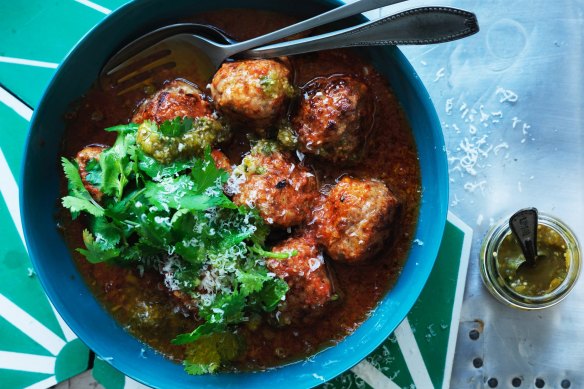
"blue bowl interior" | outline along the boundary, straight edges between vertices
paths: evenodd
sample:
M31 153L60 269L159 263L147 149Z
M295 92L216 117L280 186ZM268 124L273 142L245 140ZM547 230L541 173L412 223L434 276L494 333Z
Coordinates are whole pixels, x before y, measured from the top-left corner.
M357 363L376 348L397 326L410 310L421 291L433 267L443 232L447 210L448 188L447 165L441 128L429 95L406 59L396 47L367 50L377 69L386 76L403 107L410 122L418 149L422 175L422 201L415 239L422 241L424 245L413 245L407 261L396 285L381 302L369 319L337 346L324 350L310 359L260 373L227 373L203 376L188 376L181 366L166 359L128 334L97 302L83 281L55 224L55 215L59 194L60 148L64 127L63 116L73 102L89 88L106 59L120 46L149 28L182 15L213 9L238 7L241 3L235 0L218 0L211 2L149 0L130 3L107 17L78 44L60 66L48 87L32 119L24 160L21 199L21 209L28 249L36 271L49 297L66 322L88 346L122 372L150 386L179 388L196 386L213 388L250 387L269 385L281 387L312 387L341 373ZM254 0L246 2L246 6L292 13L312 14L337 5L334 1L315 0L290 3Z

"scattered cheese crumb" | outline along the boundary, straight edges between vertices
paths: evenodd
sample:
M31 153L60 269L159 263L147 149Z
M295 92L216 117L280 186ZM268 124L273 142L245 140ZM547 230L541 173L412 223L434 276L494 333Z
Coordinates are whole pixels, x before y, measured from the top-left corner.
M434 82L438 82L437 81L445 76L446 69L443 67L436 72L436 79L435 77Z
M514 103L518 101L518 95L514 92L511 90L500 87L497 87L495 94L499 96L500 95L499 101L500 103L507 102Z
M477 218L476 224L478 225L476 226L480 226L482 224L483 220L483 215L481 214L479 214Z
M453 100L454 99L450 98L446 100L445 109L446 114L451 115L453 106Z

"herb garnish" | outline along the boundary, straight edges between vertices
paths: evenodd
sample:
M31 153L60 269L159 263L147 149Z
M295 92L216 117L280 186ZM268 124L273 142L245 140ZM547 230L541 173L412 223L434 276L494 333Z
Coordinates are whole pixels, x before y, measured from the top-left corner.
M256 210L243 206L237 206L222 192L229 174L215 166L208 145L200 158L180 159L164 164L145 153L136 141L138 125L132 123L105 129L119 133L114 145L102 152L98 161L87 162L87 182L97 187L103 194L101 201L97 203L85 187L75 163L63 157L62 164L68 183L68 195L62 198L62 205L70 210L74 219L82 212L88 216L89 223L83 234L84 248L77 249L90 263L111 262L133 264L161 271L165 278L165 284L170 291L177 291L189 297L196 306L201 324L188 333L178 335L172 342L177 345L187 345L185 368L191 375L212 372L237 356L242 346L233 326L248 320L253 315L274 310L287 293L288 285L266 269L264 257L287 258L296 253L272 253L264 248L265 239L269 231ZM169 136L179 136L193 121L175 121L161 124L159 130Z

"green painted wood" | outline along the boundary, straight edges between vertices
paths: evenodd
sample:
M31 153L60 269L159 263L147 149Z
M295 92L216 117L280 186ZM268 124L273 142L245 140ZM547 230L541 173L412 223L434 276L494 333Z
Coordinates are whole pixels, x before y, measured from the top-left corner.
M61 351L58 356L55 368L55 376L58 382L60 382L72 377L86 370L89 365L90 353L88 347L79 339L75 339L67 344Z
M346 389L348 388L365 389L373 388L365 382L362 378L351 372L347 372L320 386L318 388L325 389L341 388Z
M3 226L0 238L0 266L2 270L0 274L0 293L24 310L58 336L64 338L63 333L46 296L32 269L32 265L12 221L4 202L0 199L0 215ZM1 337L7 341L13 340L8 332L3 332ZM15 327L13 331L19 331Z
M23 118L10 108L0 103L0 148L6 159L14 178L18 181L21 175L21 161L29 125L28 121Z
M0 350L4 351L24 353L36 355L50 356L51 354L45 349L21 331L16 328L4 318L0 317L0 341ZM2 377L0 374L0 382L3 382ZM4 266L1 263L0 266Z
M446 359L446 353L436 350L446 350L448 344L451 318L453 313L454 299L457 286L457 272L452 270L459 268L464 233L453 225L448 222L445 229L445 238L442 242L439 253L439 258L434 267L427 284L408 316L418 344L434 386L441 387L445 369Z
M95 380L101 384L105 389L123 389L125 385L125 376L120 372L114 368L109 364L100 358L96 357L94 362L94 366L92 370L92 374Z
M8 63L0 63L0 85L9 90L13 94L19 96L29 107L35 107L39 102L46 87L54 74L55 69L37 67L20 65Z
M397 385L403 388L410 387L413 381L405 360L394 334L391 334L385 342L365 359L389 378ZM438 355L442 350L436 350Z
M30 0L25 2L19 1L0 1L0 56L39 61L58 64L84 34L106 15L73 0ZM0 83L22 99L31 106L36 106L48 82L54 73L54 69L26 65L7 63L0 63ZM110 7L115 8L125 1L107 1Z
M51 377L51 375L36 373L25 372L21 372L5 370L0 369L0 380L3 389L18 389L25 388L39 382Z

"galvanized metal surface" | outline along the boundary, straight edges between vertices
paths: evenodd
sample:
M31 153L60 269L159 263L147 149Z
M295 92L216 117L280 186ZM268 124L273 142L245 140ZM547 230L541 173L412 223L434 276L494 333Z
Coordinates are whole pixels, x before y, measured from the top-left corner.
M452 388L512 387L584 388L584 281L580 280L570 296L557 306L535 312L515 310L496 301L482 284L478 264L478 255L483 238L492 224L521 208L531 206L560 218L572 228L580 242L584 243L584 5L583 0L544 1L476 1L452 0L440 4L473 10L478 17L482 32L468 39L437 46L402 48L427 87L443 124L450 164L450 209L475 230L451 384ZM473 341L468 333L475 328L479 338Z

